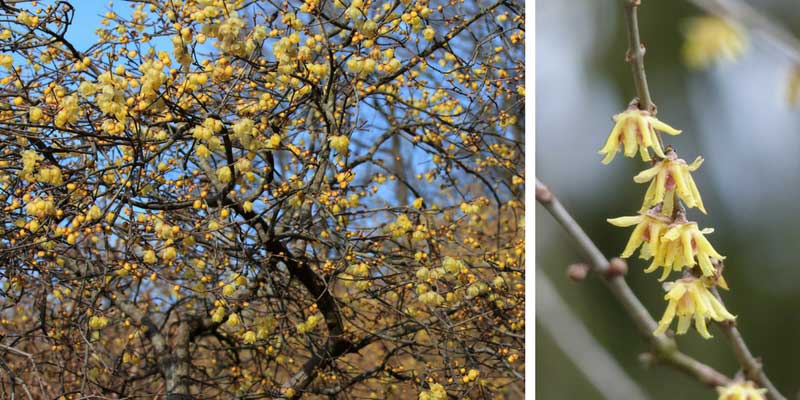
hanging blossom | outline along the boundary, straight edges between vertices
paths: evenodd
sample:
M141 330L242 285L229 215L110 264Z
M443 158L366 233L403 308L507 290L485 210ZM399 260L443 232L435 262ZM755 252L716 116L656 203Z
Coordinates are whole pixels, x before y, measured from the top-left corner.
M733 382L725 386L720 386L716 388L719 395L718 400L765 400L767 391L766 389L758 389L752 381L745 381L743 382Z
M686 334L693 319L695 327L703 338L708 339L712 337L707 328L706 321L712 319L719 322L729 320L735 320L735 316L729 313L722 303L709 291L708 285L704 280L693 277L687 277L673 282L665 283L664 287L667 292L664 298L668 301L668 305L654 333L655 335L662 334L668 329L676 315L678 316L677 334Z
M653 260L651 264L645 271L647 273L655 271L659 266L664 268L659 281L663 281L672 271L679 271L684 267L693 267L699 264L703 276L714 276L716 270L711 260L720 261L726 259L714 249L704 235L713 233L714 228L707 228L700 230L696 222L688 222L684 219L674 222L660 239L658 247L653 253Z
M629 258L635 251L641 247L640 254L640 258L647 260L651 258L658 248L660 239L668 227L670 220L653 213L644 212L636 216L628 216L610 219L606 220L611 224L620 227L628 227L636 225L621 256L623 258Z
M701 212L706 213L699 191L690 173L698 169L704 160L699 156L692 164L687 164L685 160L677 158L677 154L668 149L666 156L663 160L659 161L652 167L641 172L633 178L635 182L640 183L650 182L642 207L643 212L655 205L662 203L662 215L672 216L675 206L674 202L675 192L688 208L698 208Z
M602 162L606 164L611 163L617 152L622 151L626 157L633 158L638 151L644 161L651 161L651 157L647 148L651 148L658 157L664 158L665 156L657 135L656 130L672 135L679 135L681 131L675 129L653 117L649 111L639 110L634 104L627 110L614 116L613 119L616 123L609 136L605 145L598 153L605 156Z
M716 270L713 264L713 260L722 261L725 257L718 253L704 236L713 232L712 228L699 229L697 223L687 221L681 215L676 223L668 218L658 214L655 209L636 216L626 216L607 220L610 224L620 227L636 226L633 231L620 257L625 258L631 257L636 250L640 249L640 258L646 260L653 259L651 265L644 271L650 273L661 267L665 268L659 280L663 281L672 271L680 271L684 266L693 267L699 264L704 276L714 276Z

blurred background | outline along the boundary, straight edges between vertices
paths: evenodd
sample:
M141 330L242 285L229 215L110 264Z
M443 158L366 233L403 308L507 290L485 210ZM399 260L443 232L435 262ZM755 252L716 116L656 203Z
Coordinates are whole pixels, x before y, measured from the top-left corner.
M727 256L725 274L731 290L722 294L729 310L738 317L738 325L755 355L763 358L767 374L788 398L798 398L800 360L800 273L795 252L800 246L800 105L792 107L787 99L791 72L797 62L787 49L759 31L743 29L746 47L738 59L717 61L702 69L688 68L682 56L688 18L708 14L687 1L644 1L638 13L642 39L647 49L645 63L652 96L658 107L658 118L683 131L679 137L665 137L689 163L701 154L707 161L694 174L709 215L689 209L689 218L717 230L708 238L719 252ZM647 185L633 183L632 177L646 166L641 160L618 156L609 166L602 165L598 153L613 125L611 116L624 110L635 93L629 65L623 61L627 46L621 1L610 0L538 0L536 6L536 175L555 193L609 259L620 254L631 231L606 224L606 218L637 214ZM567 265L584 260L580 250L542 207L535 205L536 267L542 279L537 278L536 395L543 399L592 399L605 397L578 367L603 367L603 361L615 361L621 368L602 369L606 377L642 396L655 399L715 399L715 393L682 373L661 365L645 366L639 358L649 347L636 333L634 325L599 280L592 277L575 284L566 277ZM716 326L710 329L715 338L705 341L693 330L678 338L678 345L686 352L731 377L739 368L725 336ZM657 274L643 274L644 261L632 257L627 281L657 321L666 307ZM800 9L796 0L749 1L749 5L794 36L800 35ZM574 342L594 340L607 352L588 352ZM561 304L588 329L589 337L581 337ZM571 359L563 349L564 344L575 353ZM548 291L547 282L551 282L556 291Z

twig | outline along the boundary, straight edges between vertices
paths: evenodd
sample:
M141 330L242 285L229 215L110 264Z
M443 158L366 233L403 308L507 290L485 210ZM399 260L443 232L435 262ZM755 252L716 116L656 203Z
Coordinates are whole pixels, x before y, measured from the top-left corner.
M567 231L588 257L594 272L603 277L603 281L637 326L639 332L654 348L654 356L665 363L685 372L705 384L714 387L728 384L730 379L711 367L691 357L680 352L675 341L663 334L652 335L657 325L655 321L628 285L623 276L608 274L610 262L608 260L548 188L536 178L536 199Z
M649 90L644 65L644 59L645 49L640 40L639 30L637 16L637 8L640 4L640 0L625 0L625 17L627 30L628 44L628 50L626 54L626 59L631 65L635 85L639 102L639 109L655 113L655 106L652 101Z

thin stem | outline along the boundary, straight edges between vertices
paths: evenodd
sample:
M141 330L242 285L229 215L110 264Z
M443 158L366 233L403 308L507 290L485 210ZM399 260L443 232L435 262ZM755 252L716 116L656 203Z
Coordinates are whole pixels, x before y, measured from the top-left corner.
M719 324L725 334L729 339L735 355L746 377L766 389L769 397L774 400L787 400L773 384L769 379L764 370L761 361L754 356L747 345L743 337L737 328L734 321L727 321ZM722 304L722 299L716 288L711 288L713 293Z
M536 178L536 199L566 230L588 257L594 272L603 277L603 281L634 322L639 332L654 348L653 355L659 360L669 365L685 372L705 384L713 387L725 385L730 383L730 379L711 367L679 351L676 342L671 338L662 334L653 336L657 324L621 275L609 273L610 262L548 188Z
M647 111L655 114L655 106L652 101L649 90L644 65L644 59L645 49L641 42L640 38L637 14L637 9L641 0L625 0L625 17L628 41L628 49L626 55L626 59L631 65L633 76L639 102L639 109Z

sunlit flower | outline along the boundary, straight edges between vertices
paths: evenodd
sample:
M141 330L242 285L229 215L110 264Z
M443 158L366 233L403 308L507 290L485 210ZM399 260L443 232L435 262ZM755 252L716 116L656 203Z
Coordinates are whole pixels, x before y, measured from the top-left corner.
M674 152L668 152L667 157L652 167L641 172L633 178L635 182L640 183L650 182L642 207L642 212L646 211L651 207L663 202L662 209L662 215L672 216L674 208L674 195L675 191L687 207L697 207L701 212L706 213L699 191L690 173L698 169L704 160L699 156L692 164L688 164L682 159L677 159Z
M703 68L720 59L734 60L742 54L747 45L747 38L740 27L719 17L708 16L690 18L687 22L685 28L686 40L682 50L684 59L687 65L692 68Z
M154 250L148 249L143 252L143 261L148 264L153 264L157 261L156 255Z
M669 220L647 213L643 213L636 216L629 216L616 218L607 220L610 224L620 227L636 226L621 256L623 258L629 258L641 245L640 258L645 259L650 259L657 249L660 243L660 238L667 229Z
M651 116L649 112L633 107L617 115L612 118L616 123L604 146L598 153L606 156L602 161L605 165L610 163L618 151L622 151L626 157L634 157L638 149L643 160L648 161L652 160L647 148L652 148L655 154L660 157L665 157L656 130L672 135L677 135L681 132Z
M765 400L767 391L766 389L758 389L753 382L747 381L743 382L733 382L725 386L720 386L716 388L719 395L718 400Z
M668 292L664 297L669 303L654 333L655 335L664 333L669 327L676 314L679 319L676 334L683 334L687 332L693 318L695 327L702 337L707 339L712 337L707 328L706 319L712 319L716 321L734 320L735 316L729 313L722 304L709 290L705 282L701 279L690 277L673 282L665 283L664 287Z
M339 135L341 136L334 136L329 139L331 147L341 154L347 154L348 152L349 140L347 136Z
M664 281L671 271L680 271L684 266L692 267L698 264L704 276L715 276L715 269L712 263L712 259L721 260L725 258L714 249L704 235L712 233L712 228L699 229L696 222L682 222L671 225L661 238L651 264L644 272L650 273L661 267L665 268L659 280Z

